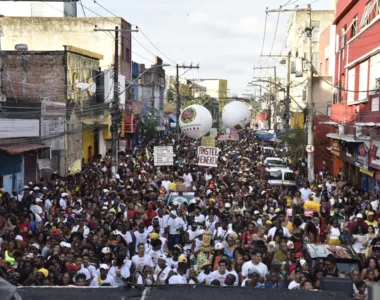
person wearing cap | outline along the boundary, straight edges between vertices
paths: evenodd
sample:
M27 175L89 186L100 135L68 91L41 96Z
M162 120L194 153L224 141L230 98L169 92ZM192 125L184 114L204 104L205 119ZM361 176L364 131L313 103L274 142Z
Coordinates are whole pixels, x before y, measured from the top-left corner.
M287 288L287 286L285 282L283 280L279 279L279 275L277 271L275 270L271 270L268 278L265 283L265 287L267 288L276 289Z
M92 280L90 286L94 287L107 286L116 286L114 278L109 274L108 275L109 267L107 264L100 264L99 269L99 276L98 276L93 279Z
M165 254L162 254L158 256L158 261L157 265L154 270L154 278L156 283L161 284L166 284L166 281L169 275L172 270L167 264L167 258Z
M264 287L264 283L263 285L260 281L261 273L257 270L253 268L254 269L250 269L248 273L247 278L243 280L241 286L243 287L262 288Z
M177 211L173 209L170 213L170 217L168 218L166 230L168 233L168 246L170 250L172 250L175 244L180 244L180 239L183 227L185 223L182 218L181 218L177 216Z
M374 211L370 211L366 213L367 217L367 220L365 222L368 226L370 225L374 227L374 228L378 228L378 221L375 220L375 213Z
M201 284L210 285L212 280L212 273L211 262L208 260L204 262L201 267L201 272L199 273L197 278L199 283Z

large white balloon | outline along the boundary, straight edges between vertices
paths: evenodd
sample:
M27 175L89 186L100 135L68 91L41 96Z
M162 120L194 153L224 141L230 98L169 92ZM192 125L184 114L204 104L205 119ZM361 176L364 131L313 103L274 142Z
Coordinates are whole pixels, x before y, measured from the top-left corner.
M224 106L222 113L222 121L224 126L231 129L241 129L245 127L250 121L250 113L248 105L243 102L239 101L232 101Z
M181 113L179 123L182 133L187 136L191 138L196 139L200 138L209 132L212 126L212 116L208 109L200 105L194 104L185 108Z

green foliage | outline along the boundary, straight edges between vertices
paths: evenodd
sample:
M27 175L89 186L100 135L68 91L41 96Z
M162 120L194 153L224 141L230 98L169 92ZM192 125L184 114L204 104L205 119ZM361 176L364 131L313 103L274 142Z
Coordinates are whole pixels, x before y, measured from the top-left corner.
M140 124L140 134L145 138L149 139L154 139L156 136L156 129L157 123L156 118L152 115L148 115L141 119Z
M287 145L287 150L284 154L294 161L305 156L306 137L305 132L303 129L297 128L291 130L287 133L279 137L279 138L283 144L283 146Z

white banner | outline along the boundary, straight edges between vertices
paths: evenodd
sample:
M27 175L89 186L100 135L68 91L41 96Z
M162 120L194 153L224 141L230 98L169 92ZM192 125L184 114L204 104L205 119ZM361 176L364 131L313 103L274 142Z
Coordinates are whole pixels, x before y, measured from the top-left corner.
M173 165L173 146L155 146L154 149L154 165L157 166L169 166Z
M199 146L198 149L198 165L200 166L217 167L219 153L220 149L215 147L211 147Z

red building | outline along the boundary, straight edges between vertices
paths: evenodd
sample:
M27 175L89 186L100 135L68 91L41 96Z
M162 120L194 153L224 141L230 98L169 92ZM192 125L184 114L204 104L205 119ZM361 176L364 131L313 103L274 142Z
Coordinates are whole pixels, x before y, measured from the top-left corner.
M341 167L348 180L368 191L379 190L380 183L375 179L380 177L380 161L376 159L380 156L375 145L380 144L380 114L379 103L380 59L380 0L337 0L336 17L333 23L336 27L335 54L335 68L334 85L337 87L333 102L329 110L330 123L336 125L336 133L326 134L331 140L331 152L334 157L334 168Z

